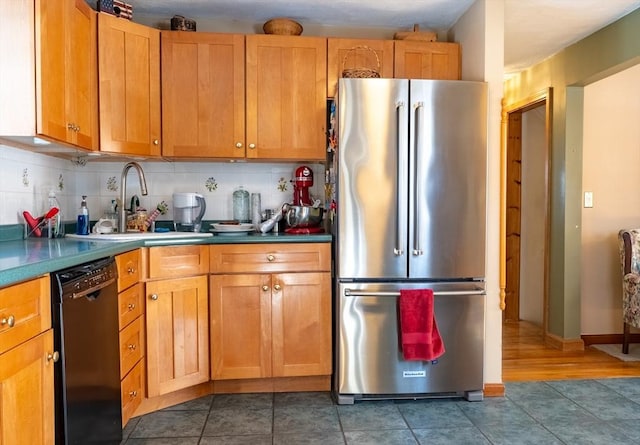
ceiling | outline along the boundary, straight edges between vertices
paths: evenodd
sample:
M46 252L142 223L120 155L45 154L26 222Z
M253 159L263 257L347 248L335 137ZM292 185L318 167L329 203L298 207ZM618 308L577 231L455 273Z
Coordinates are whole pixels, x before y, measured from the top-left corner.
M262 23L273 17L290 17L303 24L321 24L325 26L394 28L398 30L411 30L414 24L418 24L421 30L445 31L455 24L459 17L473 4L475 0L336 0L320 3L316 0L124 0L133 5L135 16L171 17L176 14L195 19L219 19ZM640 7L640 0L505 0L505 74L512 73L528 67L550 56L623 16Z

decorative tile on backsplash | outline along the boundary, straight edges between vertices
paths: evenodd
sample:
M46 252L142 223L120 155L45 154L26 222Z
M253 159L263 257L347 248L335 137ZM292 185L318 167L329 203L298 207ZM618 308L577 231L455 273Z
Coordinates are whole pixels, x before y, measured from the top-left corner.
M64 178L62 173L60 173L58 179L58 189L59 191L63 191L64 187Z
M22 177L22 182L24 187L29 187L30 183L29 179L29 175L28 168L24 168L23 170Z
M118 190L118 188L115 176L112 176L107 179L107 190L113 192L117 192Z
M279 179L278 186L278 190L282 192L286 192L288 188L287 186L287 182L284 177L282 177Z
M214 177L209 177L205 182L205 186L209 192L211 192L217 190L218 186L218 185Z

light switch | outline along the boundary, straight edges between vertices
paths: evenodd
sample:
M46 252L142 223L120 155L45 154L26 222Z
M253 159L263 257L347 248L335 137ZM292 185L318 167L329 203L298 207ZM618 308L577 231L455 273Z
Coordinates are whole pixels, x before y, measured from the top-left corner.
M585 192L584 195L584 207L587 208L592 208L593 206L593 192Z

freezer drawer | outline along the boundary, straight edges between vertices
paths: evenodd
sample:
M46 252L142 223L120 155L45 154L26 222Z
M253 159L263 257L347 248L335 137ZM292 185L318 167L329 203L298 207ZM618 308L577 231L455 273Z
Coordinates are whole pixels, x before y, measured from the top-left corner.
M481 400L483 387L484 313L485 293L482 287L483 283L457 285L405 284L401 285L352 283L338 283L336 295L337 302L336 375L334 383L334 392L339 403L352 403L356 399L379 398L427 397L459 395L471 400ZM400 288L434 288L434 308L436 321L446 349L445 354L433 362L404 360L399 345L397 298Z

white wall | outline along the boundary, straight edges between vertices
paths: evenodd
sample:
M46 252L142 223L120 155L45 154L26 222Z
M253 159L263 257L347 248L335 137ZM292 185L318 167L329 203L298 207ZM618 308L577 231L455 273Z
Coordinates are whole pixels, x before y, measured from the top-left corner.
M121 173L126 162L90 162L82 167L71 162L6 146L0 145L0 224L10 224L23 223L22 211L27 210L34 214L43 213L49 189L54 189L62 207L64 220L74 221L82 195L86 194L92 220L96 219L108 209L109 203L120 195ZM172 192L189 191L203 193L207 203L206 220L232 219L231 194L240 184L250 192L261 193L262 208L275 208L292 199L293 189L290 181L298 164L276 163L161 162L140 162L145 172L149 196L140 196L137 174L131 169L128 174L127 197L138 193L142 206L152 210L163 199L171 206ZM314 169L314 184L312 195L322 199L324 195L324 168L322 164L306 164ZM160 219L173 220L172 210ZM208 181L217 186L207 188Z
M640 64L584 87L583 175L582 190L593 192L593 208L582 208L581 307L581 334L613 334L622 332L621 285L621 271L618 254L617 234L620 229L640 227L640 176L638 172L640 165Z
M547 150L545 124L546 110L544 105L522 113L522 148L521 201L520 302L520 319L543 325L544 283L545 227L546 192L545 175L545 164Z

